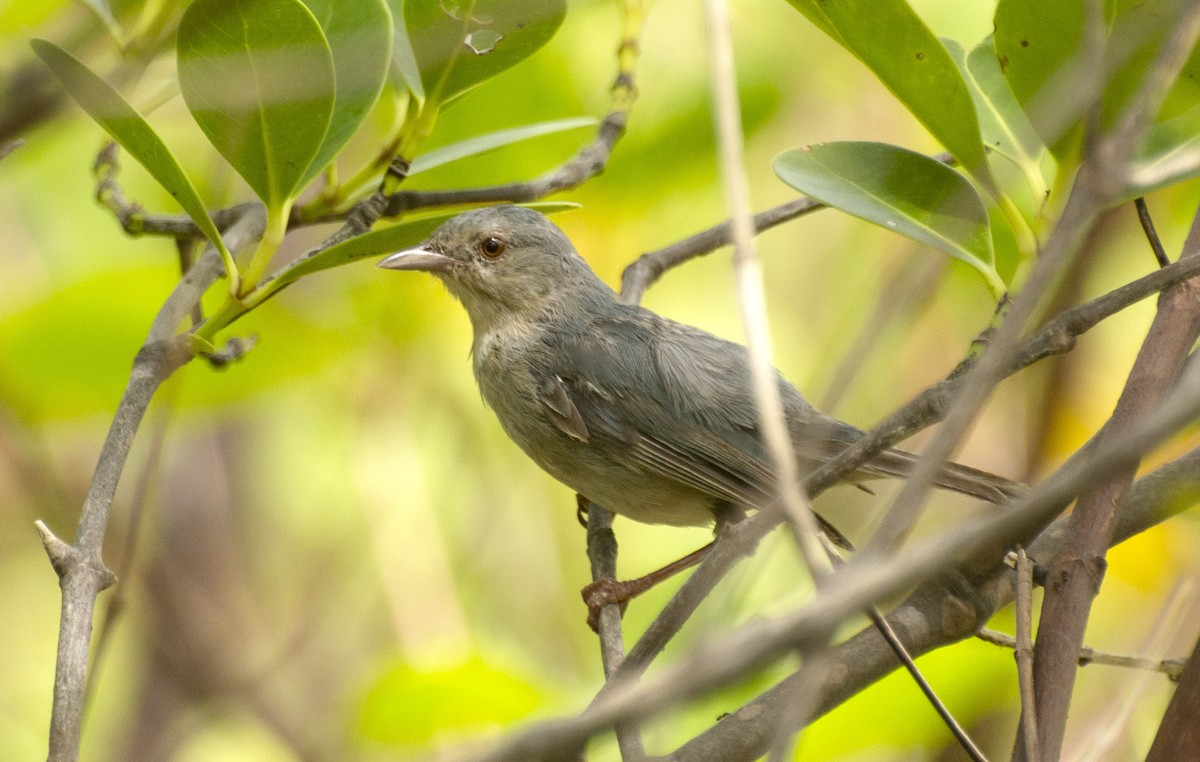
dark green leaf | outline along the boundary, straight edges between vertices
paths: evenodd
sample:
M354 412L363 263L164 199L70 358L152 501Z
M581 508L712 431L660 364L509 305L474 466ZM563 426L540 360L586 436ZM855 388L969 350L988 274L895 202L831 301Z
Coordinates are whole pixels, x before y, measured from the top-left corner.
M38 56L52 69L75 100L94 119L171 194L209 240L223 250L224 245L203 201L182 168L161 139L140 113L115 90L75 57L48 41L36 39L30 43Z
M362 123L381 92L391 62L392 20L384 0L303 0L321 26L332 52L336 84L336 97L330 125L320 149L299 186L303 187L329 164Z
M859 58L948 151L990 192L996 188L986 161L972 98L962 77L947 51L903 0L789 0L797 9L851 53Z
M786 184L829 205L938 249L969 264L979 272L993 289L1002 292L1003 288L993 266L993 252L987 213L982 200L972 184L954 170L921 154L887 144L864 142L840 142L812 146L786 151L774 160L774 171Z
M195 0L181 18L177 42L180 86L190 111L211 142L269 207L279 209L293 198L323 143L335 105L335 77L332 53L319 24L300 0Z
M522 61L550 40L565 18L566 0L404 0L404 18L426 98L441 104Z

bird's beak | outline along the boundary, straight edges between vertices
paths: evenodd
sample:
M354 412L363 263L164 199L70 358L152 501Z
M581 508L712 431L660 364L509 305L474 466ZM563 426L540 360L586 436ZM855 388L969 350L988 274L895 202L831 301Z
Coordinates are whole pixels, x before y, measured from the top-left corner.
M378 263L377 267L396 270L436 272L444 272L450 269L454 262L451 258L437 252L424 248L418 247L393 254Z

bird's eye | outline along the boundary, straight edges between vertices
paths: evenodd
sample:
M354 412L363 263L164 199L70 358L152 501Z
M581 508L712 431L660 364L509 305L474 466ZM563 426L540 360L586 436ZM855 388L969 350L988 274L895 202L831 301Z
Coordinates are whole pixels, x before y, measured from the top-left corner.
M506 251L506 243L498 237L493 236L483 239L480 243L480 250L486 256L493 259L500 257Z

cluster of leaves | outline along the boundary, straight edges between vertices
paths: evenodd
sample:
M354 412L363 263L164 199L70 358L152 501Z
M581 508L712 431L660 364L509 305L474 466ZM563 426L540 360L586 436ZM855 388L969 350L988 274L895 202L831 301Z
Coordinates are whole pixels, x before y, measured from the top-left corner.
M238 262L227 249L203 199L167 145L142 114L98 74L57 44L37 39L32 45L82 107L177 200L200 231L221 252L228 275L229 299L195 334L207 344L223 326L302 276L362 258L386 253L418 242L453 212L423 214L334 244L268 275L267 267L291 224L344 216L373 192L393 161L408 169L384 182L389 193L403 177L517 141L594 124L589 118L564 119L481 135L431 153L416 155L446 104L531 55L551 38L565 17L565 0L508 3L497 0L250 0L195 0L180 17L176 45L179 88L193 117L215 149L234 168L265 207L268 227L255 251ZM373 159L341 183L332 170L334 160L383 97L402 118ZM296 209L297 199L324 171L327 179L320 195Z
M968 52L956 41L937 39L903 0L825 2L789 0L809 20L862 62L949 152L963 174L929 157L887 143L835 142L792 149L776 157L774 169L782 181L828 204L929 245L971 265L998 297L1015 285L1036 253L1039 236L1056 215L1046 207L1066 196L1053 191L1066 187L1078 168L1090 95L1082 84L1095 75L1081 71L1086 57L1082 44L1087 4L1080 0L1046 3L1035 0L1000 0L995 11L995 32ZM1140 3L1110 1L1104 5L1107 39L1104 71L1099 74L1103 120L1110 123L1128 103L1177 18L1178 3L1171 0ZM1196 148L1200 127L1200 56L1193 52L1137 156L1136 183L1127 189L1124 201L1197 174L1196 166L1171 161L1184 151Z

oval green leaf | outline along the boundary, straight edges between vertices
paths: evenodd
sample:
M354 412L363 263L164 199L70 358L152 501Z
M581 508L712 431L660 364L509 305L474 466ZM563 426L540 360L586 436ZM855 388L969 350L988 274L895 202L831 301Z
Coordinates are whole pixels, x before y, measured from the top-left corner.
M444 104L467 90L524 60L550 40L563 21L566 11L565 0L423 0L404 0L404 20L426 98L437 104Z
M305 275L350 263L365 258L393 253L420 243L442 223L464 211L458 210L411 217L391 226L376 229L334 245L313 255L301 258L287 266L273 279L262 286L271 293ZM520 205L548 214L578 208L578 204L567 202L535 202Z
M37 55L51 68L70 94L95 121L151 174L157 182L172 195L205 236L229 259L219 232L197 190L165 144L141 114L116 90L68 52L48 41L36 39L30 42Z
M988 166L973 102L967 86L947 51L904 0L788 0L797 9L869 68L875 75L984 188L994 193L996 186Z
M494 132L467 139L421 155L414 159L408 172L409 177L417 174L454 161L488 152L518 142L542 136L596 125L599 121L592 117L577 117L559 120L537 123Z
M336 85L334 108L329 127L321 146L299 186L303 187L325 168L345 145L364 120L380 94L387 76L391 60L392 28L391 15L384 0L303 0L321 26L332 53Z
M951 168L924 155L887 144L867 142L841 142L816 145L787 151L774 159L774 172L788 185L829 205L935 248L967 263L982 275L994 292L1003 293L1004 287L995 270L988 216L982 200L972 184Z
M195 0L181 18L177 39L179 84L188 107L207 137L269 208L281 209L294 197L323 143L335 105L335 77L332 53L318 22L300 0Z

